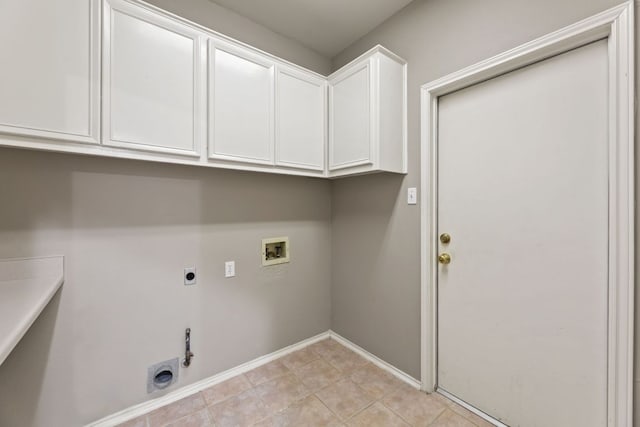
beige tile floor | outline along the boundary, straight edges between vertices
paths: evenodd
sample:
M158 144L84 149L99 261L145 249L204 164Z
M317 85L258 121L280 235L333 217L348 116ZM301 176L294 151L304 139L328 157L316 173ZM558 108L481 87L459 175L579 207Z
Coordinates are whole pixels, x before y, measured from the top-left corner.
M162 427L293 426L422 426L445 427L487 427L492 425L440 395L428 395L414 389L335 341L326 339L243 374L121 425L121 427Z

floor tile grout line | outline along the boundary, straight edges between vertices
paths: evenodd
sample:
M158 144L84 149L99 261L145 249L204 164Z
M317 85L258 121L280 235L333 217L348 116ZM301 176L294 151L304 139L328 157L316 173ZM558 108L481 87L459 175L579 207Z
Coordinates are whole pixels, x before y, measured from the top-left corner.
M378 401L376 400L374 400L361 409L357 411L344 421L348 423L349 421L353 419L360 414L365 411L376 403L378 403Z
M250 390L256 392L257 388L283 377L289 375L305 389L305 394L301 397L297 397L283 408L276 411L257 421L258 424L288 410L305 399L312 397L326 409L341 423L347 423L377 403L381 405L408 425L413 425L400 414L384 404L383 400L399 390L400 384L392 388L378 397L353 379L354 374L366 364L367 360L347 347L333 339L329 338L309 345L298 350L302 351L309 350L314 358L294 368L281 361L289 355L297 352L290 353L274 360L270 363L278 361L283 368L284 372L255 385L248 377L246 372L230 378L225 381L242 376L250 387L209 405L203 389L197 393L204 404L205 416L210 423L215 424L210 408L216 405L221 404ZM343 418L331 409L318 395L321 391L333 386L337 383L347 380L355 385L357 389L373 400L347 417ZM315 391L311 388L307 388L303 381L304 376L297 371L317 361L322 361L338 373L337 377ZM335 365L336 360L340 361L339 357L333 357L336 351L345 353L348 357L352 357L351 353L363 359L363 363L352 366L346 369L340 369ZM444 404L441 410L429 425L436 423L448 409L454 413L477 427L476 423L465 414L459 414L451 405ZM151 427L150 415L153 411L144 415L144 423L145 427ZM323 342L329 342L319 353L318 348L310 349L310 347ZM197 413L200 410L195 410L171 422L179 421ZM266 406L264 397L256 393L256 396L262 404ZM345 365L340 363L340 365L349 366L349 362Z
M325 404L326 403L315 394L312 395L331 413L338 421L342 422L341 418Z
M414 427L413 426L415 425L413 423L409 421L399 413L394 410L385 404L381 400L381 403L384 407L397 416L406 423L410 426Z
M442 411L438 414L438 416L431 421L428 425L428 426L432 426L436 421L442 417L442 415L449 409L446 407L444 407Z

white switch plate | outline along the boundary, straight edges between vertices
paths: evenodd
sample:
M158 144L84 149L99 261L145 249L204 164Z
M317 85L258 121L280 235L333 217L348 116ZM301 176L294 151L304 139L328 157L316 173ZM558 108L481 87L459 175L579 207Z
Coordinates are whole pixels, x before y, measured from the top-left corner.
M235 277L235 261L228 261L226 262L225 263L225 277L227 278L231 277Z
M407 202L409 205L413 205L417 204L417 189L414 187L410 187L412 188L408 188L407 197Z

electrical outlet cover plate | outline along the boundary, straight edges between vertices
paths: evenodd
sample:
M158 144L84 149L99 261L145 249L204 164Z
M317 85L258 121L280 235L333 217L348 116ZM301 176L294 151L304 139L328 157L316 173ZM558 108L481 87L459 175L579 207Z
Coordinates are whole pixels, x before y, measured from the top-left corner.
M278 237L274 238L262 239L262 248L261 252L262 262L262 266L266 266L286 263L290 262L290 257L291 249L288 237Z
M184 271L184 285L195 285L196 283L196 271L195 267L190 267L192 268L185 268Z

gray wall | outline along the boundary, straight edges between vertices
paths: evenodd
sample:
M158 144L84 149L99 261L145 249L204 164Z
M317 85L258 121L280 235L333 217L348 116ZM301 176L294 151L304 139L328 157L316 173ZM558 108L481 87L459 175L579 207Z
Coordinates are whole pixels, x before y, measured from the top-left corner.
M178 388L322 332L330 328L330 188L328 182L316 179L59 154L0 149L0 258L65 254L65 286L0 368L0 426L79 426L153 397L146 394L146 367L154 363L182 355L184 328L191 327L195 362L187 369L181 369ZM288 235L293 249L290 264L261 268L260 239ZM183 267L197 266L198 285L183 286ZM236 278L224 279L224 264L228 260L236 260Z
M552 0L530 1L496 0L475 1L467 0L416 0L336 57L333 64L335 70L377 43L382 44L408 61L408 103L409 173L404 179L391 175L374 175L343 179L332 182L332 329L416 378L420 378L420 235L419 206L406 205L406 188L420 185L419 150L420 125L419 87L425 83L492 56L618 4L620 0Z
M80 426L151 398L146 392L146 366L182 355L184 328L191 327L195 362L187 369L181 369L179 382L173 390L330 329L330 183L324 180L71 155L0 149L0 258L65 254L66 279L63 287L0 369L0 426ZM204 0L155 1L158 4L272 53L322 72L328 71L331 62L298 44ZM260 258L261 238L289 235L293 250L290 264L262 268ZM183 286L182 270L192 265L198 268L198 285L190 287ZM224 279L224 264L228 260L236 260L237 278Z
M247 18L208 0L144 0L149 3L204 26L215 30L223 34L263 50L284 59L324 75L328 75L331 70L331 60L296 41L274 32L259 24Z

